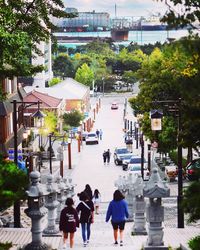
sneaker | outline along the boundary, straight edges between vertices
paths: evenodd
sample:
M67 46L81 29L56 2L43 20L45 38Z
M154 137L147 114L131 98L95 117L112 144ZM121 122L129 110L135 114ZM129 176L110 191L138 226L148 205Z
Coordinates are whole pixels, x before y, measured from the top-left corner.
M83 245L85 248L87 246L87 242L84 242Z
M120 246L123 246L123 241L120 241Z
M118 245L118 242L116 241L115 240L114 245Z
M87 240L87 244L89 244L89 240Z

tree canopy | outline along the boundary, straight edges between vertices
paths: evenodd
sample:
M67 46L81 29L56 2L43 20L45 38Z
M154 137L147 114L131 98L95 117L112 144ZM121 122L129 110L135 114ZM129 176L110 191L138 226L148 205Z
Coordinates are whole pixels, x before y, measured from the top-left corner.
M40 55L42 52L38 50L38 45L41 41L48 42L51 35L51 30L55 28L51 20L54 17L70 17L71 15L62 10L64 6L62 0L49 0L45 1L41 0L28 0L22 1L9 0L5 1L0 1L0 77L25 76L29 76L44 69L40 66L34 66L29 62L34 53Z

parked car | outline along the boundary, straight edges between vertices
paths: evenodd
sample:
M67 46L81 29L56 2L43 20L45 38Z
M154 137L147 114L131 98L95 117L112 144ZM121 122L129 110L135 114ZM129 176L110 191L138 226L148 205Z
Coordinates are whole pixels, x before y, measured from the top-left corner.
M134 156L131 152L131 154L128 154L123 157L122 164L122 169L125 171L129 170L128 169L128 165L130 161L130 159Z
M111 105L111 109L113 110L117 110L118 108L118 107L117 103L113 102Z
M135 175L141 175L141 165L131 165L128 170L129 172ZM150 177L150 173L148 169L146 168L144 168L144 176L143 180L146 181L148 181Z
M127 148L123 147L124 148L116 148L114 151L113 158L114 156L114 163L117 165L122 165L122 163L123 157L130 153Z
M200 158L193 160L186 166L186 178L189 180L199 180L200 178Z
M88 144L98 144L99 142L98 137L95 132L88 132L86 136L85 137L86 146Z
M178 172L177 171L177 166L173 164L165 166L165 172L167 176L169 179L169 181L175 181L177 177Z
M128 171L133 172L135 173L133 174L138 174L140 173L141 175L141 161L142 161L141 157L135 156L131 158L129 163L128 164ZM148 164L145 158L144 160L144 180L149 180L150 174L148 168Z

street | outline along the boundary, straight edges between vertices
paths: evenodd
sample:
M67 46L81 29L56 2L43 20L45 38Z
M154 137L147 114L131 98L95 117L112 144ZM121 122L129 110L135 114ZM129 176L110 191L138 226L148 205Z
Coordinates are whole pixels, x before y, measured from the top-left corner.
M123 115L124 103L125 99L122 95L122 97L105 97L101 98L101 107L99 112L96 117L96 120L94 126L93 131L96 131L96 129L102 129L103 133L102 140L99 141L99 144L95 145L85 145L85 142L83 142L82 150L80 160L78 166L76 166L72 174L73 182L77 185L75 189L76 192L79 192L83 190L86 184L89 184L92 188L93 191L96 187L100 192L102 197L102 201L108 201L112 199L112 195L115 189L114 185L114 181L119 177L117 176L124 174L122 170L121 166L115 166L113 159L113 152L116 147L125 146L124 142L123 133L123 125L124 127ZM109 149L110 149L111 153L111 160L109 165L103 165L103 151ZM116 102L119 106L119 110L111 110L111 106L112 102Z

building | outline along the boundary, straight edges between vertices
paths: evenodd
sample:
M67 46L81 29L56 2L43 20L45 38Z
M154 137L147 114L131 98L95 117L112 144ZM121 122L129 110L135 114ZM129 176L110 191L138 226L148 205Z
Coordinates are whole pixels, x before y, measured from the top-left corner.
M87 86L78 82L71 78L66 78L65 80L51 87L47 88L37 88L37 92L48 94L50 96L58 98L64 99L65 103L65 111L68 112L74 109L78 110L83 113L85 112L89 112L90 108L90 88ZM28 93L32 91L35 87L33 86L26 86L24 90Z
M8 157L8 149L13 148L14 142L13 120L13 106L12 101L15 100L18 102L22 102L24 97L26 96L26 93L20 84L17 83L17 79L16 77L12 79L5 78L7 79L5 79L1 80L0 84L2 93L6 93L6 100L2 99L0 99L0 153L2 153L4 157ZM20 149L21 142L22 144L24 130L23 123L23 114L22 105L18 103L17 106L17 132L18 134L17 139L17 143Z
M77 13L78 15L77 17L71 18L58 19L56 25L64 31L79 31L77 32L86 31L102 30L106 30L110 29L110 17L109 13L105 12L95 12L94 10L91 12L78 12L78 10L74 8L66 8L66 12L69 13Z

